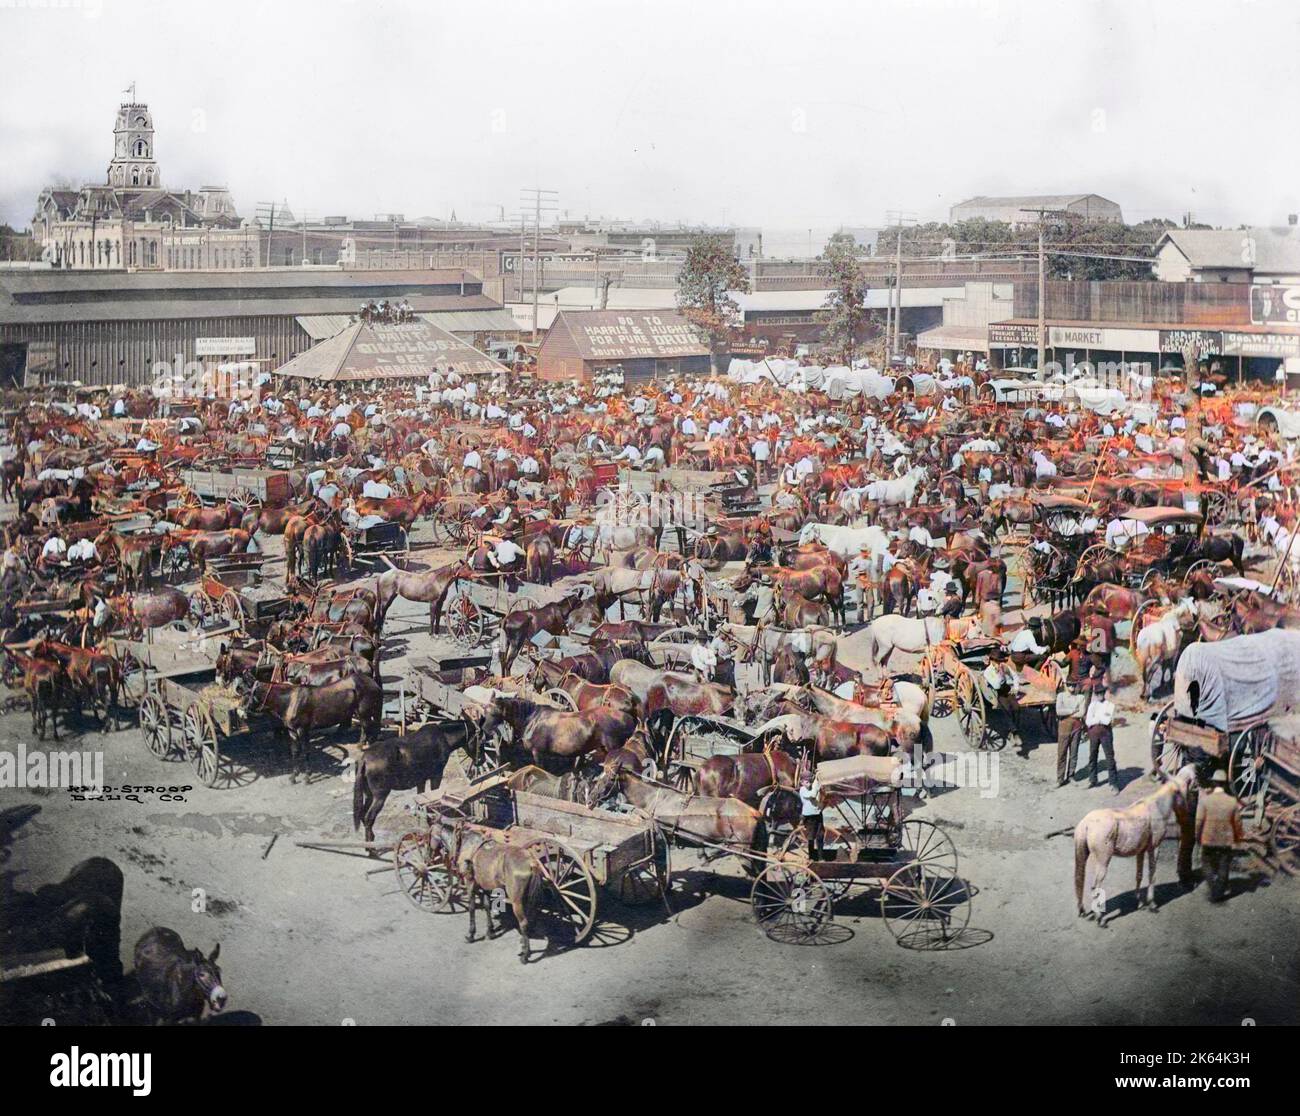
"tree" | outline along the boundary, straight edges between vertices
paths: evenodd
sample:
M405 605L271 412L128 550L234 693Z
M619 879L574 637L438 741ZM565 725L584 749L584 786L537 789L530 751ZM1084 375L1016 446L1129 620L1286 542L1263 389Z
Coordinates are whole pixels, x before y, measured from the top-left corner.
M726 347L732 329L740 324L740 308L729 291L749 292L750 288L749 273L732 254L730 245L720 236L706 234L696 237L688 248L678 278L676 303L685 318L692 323L710 350L710 369L716 374L718 356Z
M818 319L824 323L824 336L826 344L847 364L851 364L857 344L864 339L868 320L865 302L868 288L858 261L853 237L837 234L828 241L824 254L827 262L831 288Z

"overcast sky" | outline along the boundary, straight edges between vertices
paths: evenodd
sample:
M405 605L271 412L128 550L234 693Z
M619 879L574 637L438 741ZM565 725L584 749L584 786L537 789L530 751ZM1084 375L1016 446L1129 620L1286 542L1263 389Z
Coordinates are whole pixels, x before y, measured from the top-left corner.
M977 193L1098 192L1121 202L1127 220L1192 212L1210 224L1279 223L1300 207L1300 167L1293 110L1300 102L1300 5L1293 0L680 0L473 0L469 3L350 0L190 3L137 0L0 0L0 218L26 228L43 185L104 181L117 105L131 81L153 112L163 184L173 188L228 184L241 214L252 215L259 201L287 199L295 214L369 216L382 211L479 221L517 212L524 186L555 188L567 214L795 228L881 224L888 209L943 220L950 204Z

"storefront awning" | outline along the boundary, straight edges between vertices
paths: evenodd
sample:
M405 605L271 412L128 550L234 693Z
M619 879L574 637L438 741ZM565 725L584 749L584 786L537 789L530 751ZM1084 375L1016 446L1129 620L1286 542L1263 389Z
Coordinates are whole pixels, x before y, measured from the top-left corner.
M940 326L921 332L917 337L916 345L918 349L969 351L987 353L989 349L987 331L976 328L965 328L950 326Z

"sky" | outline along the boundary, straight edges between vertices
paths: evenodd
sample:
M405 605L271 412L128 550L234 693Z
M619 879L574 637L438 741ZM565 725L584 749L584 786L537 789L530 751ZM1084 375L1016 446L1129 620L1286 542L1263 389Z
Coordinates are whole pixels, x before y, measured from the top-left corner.
M252 216L259 202L286 200L297 216L401 214L480 221L518 214L524 187L550 188L567 216L797 229L882 225L893 211L924 221L946 219L949 205L977 193L1098 193L1120 202L1127 221L1186 213L1212 225L1281 224L1300 207L1300 150L1288 104L1300 103L1300 5L1291 0L538 0L415 3L411 0L225 0L217 5L143 0L0 0L0 220L26 228L42 187L105 181L116 109L131 82L153 113L163 186L227 185L242 216Z

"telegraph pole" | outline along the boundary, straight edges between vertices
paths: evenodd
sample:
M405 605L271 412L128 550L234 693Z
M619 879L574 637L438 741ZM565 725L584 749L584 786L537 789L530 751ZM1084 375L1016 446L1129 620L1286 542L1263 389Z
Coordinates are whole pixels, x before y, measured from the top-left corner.
M258 202L256 209L257 218L260 223L265 216L268 222L268 228L266 258L266 266L271 267L272 240L277 202Z
M1038 292L1037 299L1038 306L1037 339L1037 370L1041 377L1045 366L1046 332L1046 281L1045 218L1049 216L1064 218L1069 218L1072 214L1065 210L1039 208L1023 210L1037 213Z
M521 193L521 202L531 202L534 216L533 245L533 293L532 340L536 342L538 335L539 284L540 272L540 234L542 215L544 208L548 214L558 211L558 191L539 187L525 188Z
M901 247L902 233L905 227L917 225L915 212L893 210L886 213L886 225L897 230L894 280L891 286L887 316L885 357L887 366L901 345L902 259Z

